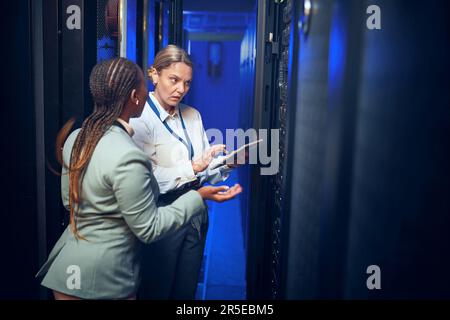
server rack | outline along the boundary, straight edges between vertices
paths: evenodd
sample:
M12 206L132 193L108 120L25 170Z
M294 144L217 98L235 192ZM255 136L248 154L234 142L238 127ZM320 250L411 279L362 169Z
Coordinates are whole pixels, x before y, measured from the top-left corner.
M273 176L260 176L260 166L253 167L251 171L251 205L248 225L247 268L248 298L280 299L284 297L284 279L286 240L287 232L283 230L288 226L288 218L290 193L289 182L291 142L293 130L292 120L295 115L295 104L293 100L296 82L298 64L294 57L298 51L298 24L301 14L299 3L295 1L288 0L284 1L258 1L258 26L256 44L257 48L254 105L254 128L258 129L279 130L279 150L271 150L271 152L279 152L279 169L277 174ZM266 143L271 144L269 133Z

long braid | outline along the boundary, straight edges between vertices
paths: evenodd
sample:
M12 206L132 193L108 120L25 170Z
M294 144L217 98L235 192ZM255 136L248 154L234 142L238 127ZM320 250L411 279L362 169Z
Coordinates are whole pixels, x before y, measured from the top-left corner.
M129 60L122 58L118 58L99 63L94 68L90 77L90 89L95 105L93 113L86 118L78 135L74 143L70 159L69 172L69 195L70 221L71 229L78 239L86 239L79 234L77 227L76 218L78 214L79 207L82 201L82 185L84 174L97 144L102 137L122 113L123 108L128 100L132 90L137 88L139 84L139 70L137 66ZM61 144L66 139L60 138L57 147L57 152L61 150ZM66 138L69 130L65 127L65 132Z

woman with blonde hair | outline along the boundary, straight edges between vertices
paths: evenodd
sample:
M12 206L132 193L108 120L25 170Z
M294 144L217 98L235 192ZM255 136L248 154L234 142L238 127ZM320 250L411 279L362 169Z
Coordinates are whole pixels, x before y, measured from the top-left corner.
M189 56L183 49L170 44L156 55L153 65L148 72L155 88L149 95L141 117L133 119L130 123L136 133L133 138L136 143L148 156L152 160L153 171L161 192L159 205L169 205L187 193L207 182L213 184L226 180L233 166L224 165L214 169L212 163L221 159L213 159L219 153L224 151L225 145L216 145L211 147L205 132L200 113L195 109L180 102L190 89L193 75L193 65ZM192 222L164 239L144 248L142 287L139 296L144 299L194 299L201 265L208 226L208 212L206 207L202 214L192 219Z

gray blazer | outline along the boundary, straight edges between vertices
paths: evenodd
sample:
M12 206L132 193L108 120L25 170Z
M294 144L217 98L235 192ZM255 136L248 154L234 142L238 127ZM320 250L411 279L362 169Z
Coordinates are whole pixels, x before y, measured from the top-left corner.
M179 228L205 209L204 203L197 191L191 191L178 198L172 205L157 208L156 203L159 192L157 183L153 175L150 160L134 143L126 131L119 127L114 126L102 137L96 147L86 171L82 184L82 201L77 220L78 231L87 240L77 240L68 226L58 241L37 276L45 275L42 282L42 286L70 295L87 299L122 299L135 295L138 289L140 269L139 242L150 243ZM61 180L61 190L63 203L68 209L69 189L67 172L63 169ZM68 137L63 150L63 158L65 163L69 162L72 148L79 129Z

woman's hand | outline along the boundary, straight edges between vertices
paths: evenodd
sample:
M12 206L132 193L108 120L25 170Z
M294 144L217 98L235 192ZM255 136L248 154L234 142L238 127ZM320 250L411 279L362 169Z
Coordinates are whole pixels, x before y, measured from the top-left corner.
M226 153L225 149L225 145L221 144L217 145L215 145L210 148L202 154L202 156L192 161L192 166L194 173L195 174L196 174L203 171L207 168L214 157L218 154L222 152Z
M249 158L249 154L248 150L243 151L245 152L241 152L232 159L229 159L226 163L226 165L230 168L234 169L242 165L247 163Z
M237 195L242 192L242 188L239 184L235 184L234 186L230 188L227 186L220 186L216 187L212 186L206 186L201 188L197 190L201 196L205 200L212 200L218 202L223 202L232 199Z

